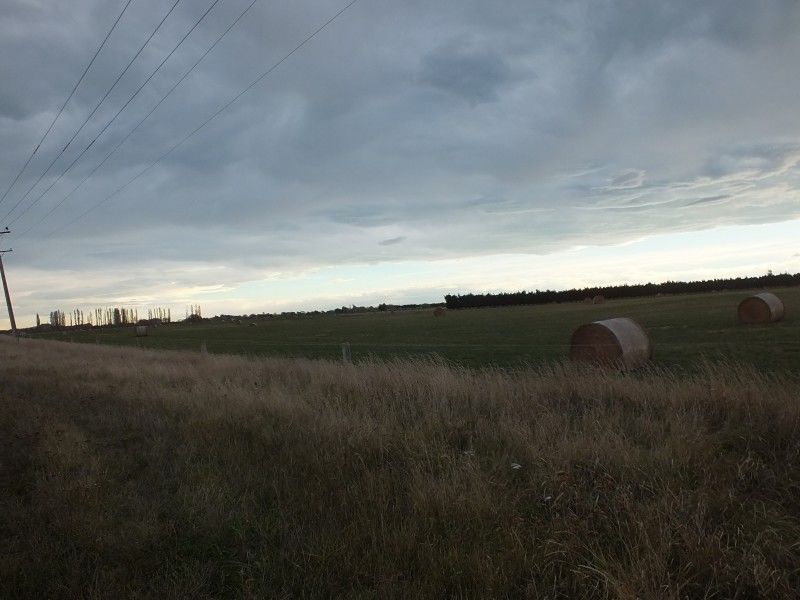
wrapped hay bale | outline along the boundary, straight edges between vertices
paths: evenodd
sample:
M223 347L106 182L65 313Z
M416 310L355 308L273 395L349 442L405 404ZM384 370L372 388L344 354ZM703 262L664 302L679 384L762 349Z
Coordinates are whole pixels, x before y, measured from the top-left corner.
M784 317L785 309L783 302L775 295L769 292L763 292L745 299L738 305L738 315L740 322L747 324L764 324L779 321Z
M592 303L595 304L601 304L605 303L606 300L604 296L600 295L597 295L592 298Z
M613 318L582 325L572 334L570 346L570 359L576 361L583 361L611 365L618 365L625 370L635 369L652 358L652 346L646 333L636 322L628 318Z

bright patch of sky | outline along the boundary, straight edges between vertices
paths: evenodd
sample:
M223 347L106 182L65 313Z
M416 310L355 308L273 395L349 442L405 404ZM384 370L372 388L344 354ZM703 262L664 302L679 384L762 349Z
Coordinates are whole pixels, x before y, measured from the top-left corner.
M94 306L123 304L127 306L169 306L175 316L182 316L187 304L200 302L206 314L243 314L336 308L340 306L437 302L447 293L486 292L566 288L652 281L689 280L744 276L774 272L800 272L800 220L772 224L726 227L696 232L658 235L617 245L578 247L545 255L505 254L432 261L408 261L315 268L294 273L274 273L265 278L227 286L185 287L167 284L163 289L153 289L149 296L99 296L82 299L79 286L68 308L89 308ZM41 274L23 271L17 274L14 283L23 287L36 286ZM18 318L24 324L32 324L35 314L27 313ZM22 307L30 304L34 295L16 299ZM210 275L202 266L197 273L202 277ZM46 285L69 285L50 281ZM211 269L223 276L224 269Z

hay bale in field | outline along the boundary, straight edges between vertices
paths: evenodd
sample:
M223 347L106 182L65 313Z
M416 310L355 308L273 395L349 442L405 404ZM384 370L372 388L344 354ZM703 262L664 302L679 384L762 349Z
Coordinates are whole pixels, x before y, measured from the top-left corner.
M438 307L434 309L433 314L435 317L442 317L446 316L446 312L445 308L441 307Z
M593 304L593 298L588 296L584 298L583 303L586 304Z
M601 304L605 303L606 300L604 296L600 295L595 295L592 299L592 304Z
M613 318L582 325L572 334L570 348L570 359L574 361L585 361L610 365L618 365L625 370L631 370L636 368L652 358L652 346L646 333L636 322L628 318Z
M738 305L738 315L740 322L747 324L764 324L779 321L784 317L785 309L783 302L775 295L769 292L763 292L745 299Z
M148 336L148 326L144 325L137 325L139 326L136 326L135 334L136 332L136 337L143 337Z

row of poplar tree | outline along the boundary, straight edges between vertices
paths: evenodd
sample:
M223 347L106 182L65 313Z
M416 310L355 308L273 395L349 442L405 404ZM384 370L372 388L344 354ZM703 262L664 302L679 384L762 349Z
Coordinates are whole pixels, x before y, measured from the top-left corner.
M79 308L67 313L60 310L50 311L49 322L53 327L62 327L86 325L99 326L123 326L137 323L139 319L138 309L114 307L115 308L97 308L90 312L85 312ZM166 323L171 323L171 309L159 307L148 309L147 320L156 320ZM40 315L36 313L36 327L41 325Z

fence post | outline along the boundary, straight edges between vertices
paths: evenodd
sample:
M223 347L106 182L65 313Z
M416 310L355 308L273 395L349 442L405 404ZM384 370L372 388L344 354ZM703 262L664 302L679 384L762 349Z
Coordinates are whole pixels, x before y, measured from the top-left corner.
M200 353L204 355L207 354L207 345L206 340L202 340L202 342L200 348Z
M343 362L348 363L352 363L351 349L349 341L342 343L342 358Z

